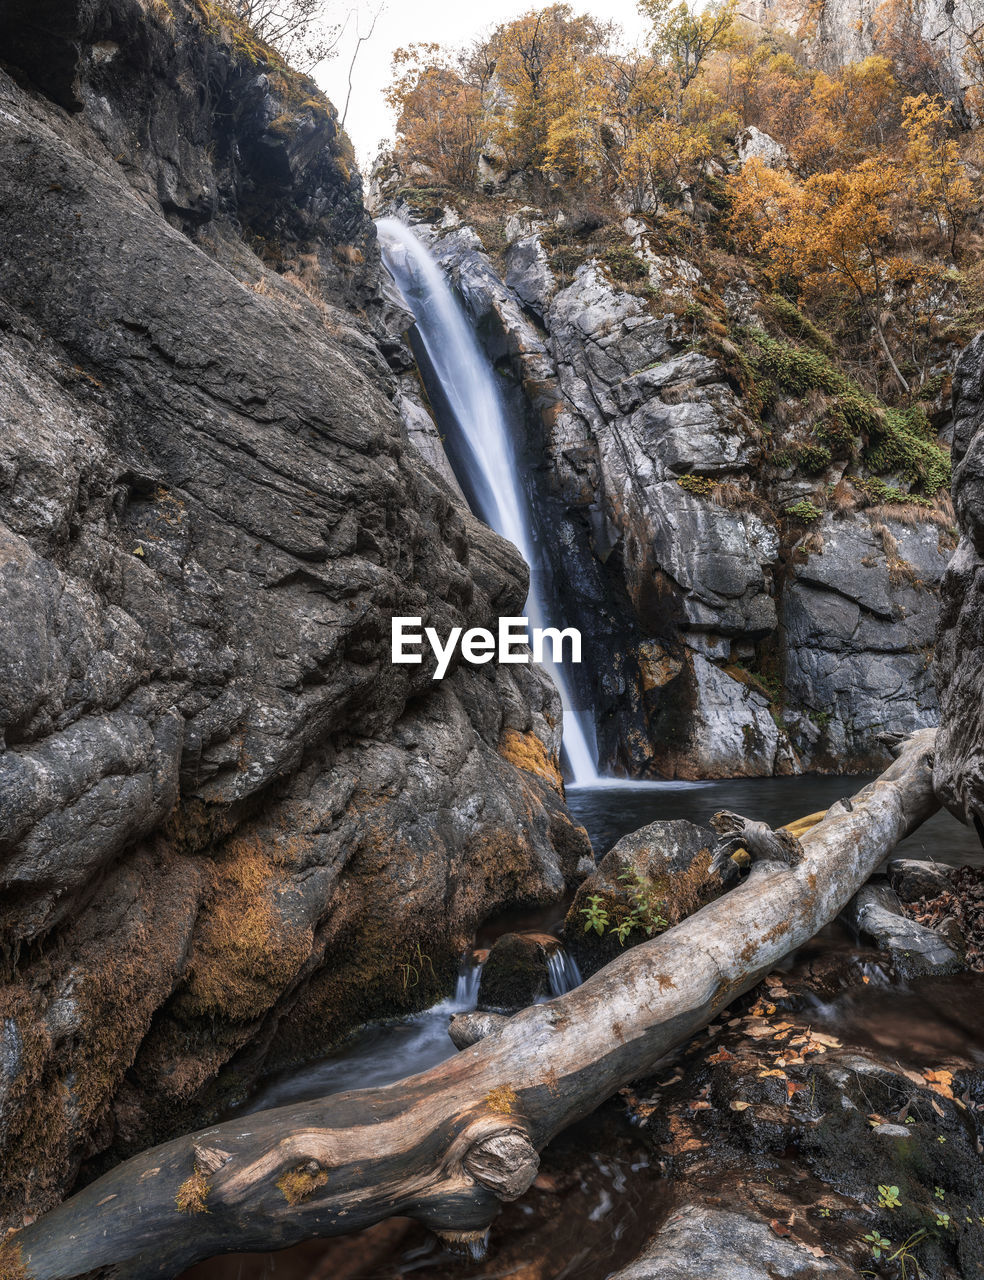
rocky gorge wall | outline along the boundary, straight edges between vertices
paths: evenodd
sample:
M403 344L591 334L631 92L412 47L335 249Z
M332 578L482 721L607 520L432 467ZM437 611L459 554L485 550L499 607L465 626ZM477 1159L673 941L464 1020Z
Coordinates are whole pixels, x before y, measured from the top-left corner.
M527 575L514 550L472 518L454 490L410 445L394 403L402 395L388 361L407 366L391 304L380 293L378 254L348 145L329 103L207 4L8 4L0 21L0 590L4 623L0 636L0 1217L15 1224L53 1203L85 1169L205 1118L267 1068L316 1054L368 1017L423 1005L443 989L478 920L503 905L556 898L589 846L564 809L558 783L559 699L535 668L462 668L435 684L430 670L389 664L389 617L419 612L442 631L521 611Z
M693 318L719 288L720 328L761 324L766 301L740 275L712 283L692 257L667 251L640 218L625 219L626 247L595 256L557 219L500 192L482 212L484 241L453 205L402 193L391 175L379 196L422 228L459 291L514 399L530 455L540 460L535 477L563 615L585 633L584 703L595 708L603 764L631 774L688 778L774 775L809 769L856 771L882 766L889 757L880 737L935 724L937 711L931 662L940 581L955 544L951 515L916 505L855 504L842 498L847 460L824 455L811 467L811 427L825 398L814 389L780 389L770 428L753 400L732 346L711 354L694 340ZM565 237L567 257L557 268L557 237Z

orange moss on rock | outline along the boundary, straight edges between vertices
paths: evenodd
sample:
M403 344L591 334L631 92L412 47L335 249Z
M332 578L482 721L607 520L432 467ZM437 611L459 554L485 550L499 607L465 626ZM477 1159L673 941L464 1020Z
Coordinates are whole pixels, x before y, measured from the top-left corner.
M497 1087L486 1094L484 1100L489 1109L500 1114L510 1115L515 1114L519 1100L516 1091L508 1084Z
M276 907L277 873L285 858L275 839L253 831L227 839L211 869L208 902L196 935L181 1003L188 1012L236 1022L252 1021L261 1016L289 985L311 953L312 931L288 922Z
M541 778L560 792L563 786L562 776L556 756L548 752L547 748L540 738L531 731L521 733L513 729L506 729L501 736L498 747L499 754L510 763Z

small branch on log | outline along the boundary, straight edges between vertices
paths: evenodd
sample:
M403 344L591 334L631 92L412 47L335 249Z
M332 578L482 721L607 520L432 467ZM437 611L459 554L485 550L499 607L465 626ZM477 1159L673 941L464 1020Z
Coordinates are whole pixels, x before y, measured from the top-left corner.
M522 1011L444 1064L388 1087L352 1092L237 1118L151 1149L119 1166L13 1238L27 1280L65 1280L98 1271L102 1280L170 1278L195 1262L221 1253L278 1249L311 1238L346 1233L396 1215L413 1217L438 1232L473 1239L489 1226L502 1201L521 1195L537 1172L537 1152L562 1128L589 1113L621 1086L652 1070L662 1056L697 1032L787 954L832 920L896 844L938 808L932 785L933 731L914 734L893 765L855 796L850 810L839 804L800 836L801 860L780 867L773 858L754 864L745 882L655 939L632 948L565 997Z
M711 827L719 834L720 838L709 868L709 874L722 874L729 859L743 849L753 861L792 865L803 861L804 853L800 841L788 828L772 829L767 823L748 819L727 810L716 813L710 820Z

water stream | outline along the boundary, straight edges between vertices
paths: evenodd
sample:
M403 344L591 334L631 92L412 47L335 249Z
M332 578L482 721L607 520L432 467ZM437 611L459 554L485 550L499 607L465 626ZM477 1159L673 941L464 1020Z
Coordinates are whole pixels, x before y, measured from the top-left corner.
M530 590L525 612L533 629L558 623L549 606L548 574L542 549L538 544L529 497L521 481L514 440L504 402L492 365L440 266L414 231L396 218L383 218L376 224L384 262L415 318L417 333L438 386L427 390L447 405L456 433L455 448L449 451L449 459L478 516L516 547L530 567ZM573 780L578 785L599 783L592 717L576 705L571 681L563 663L545 662L562 700L564 716L563 747Z

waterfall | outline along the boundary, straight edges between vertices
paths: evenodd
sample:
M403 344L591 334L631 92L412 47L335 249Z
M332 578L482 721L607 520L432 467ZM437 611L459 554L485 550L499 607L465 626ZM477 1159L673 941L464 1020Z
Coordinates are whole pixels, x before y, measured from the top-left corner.
M533 533L533 522L525 487L520 483L516 454L504 404L492 366L450 284L429 250L408 226L395 218L382 218L376 224L384 263L414 315L419 338L457 429L456 456L451 461L480 518L516 546L530 568L530 592L525 611L532 627L549 626L543 585L548 576L544 559ZM563 746L575 785L593 785L599 782L590 718L576 709L568 677L561 663L544 662L560 694L563 708Z
M561 996L581 985L583 979L576 961L562 947L549 954L547 962L548 979L552 997Z

